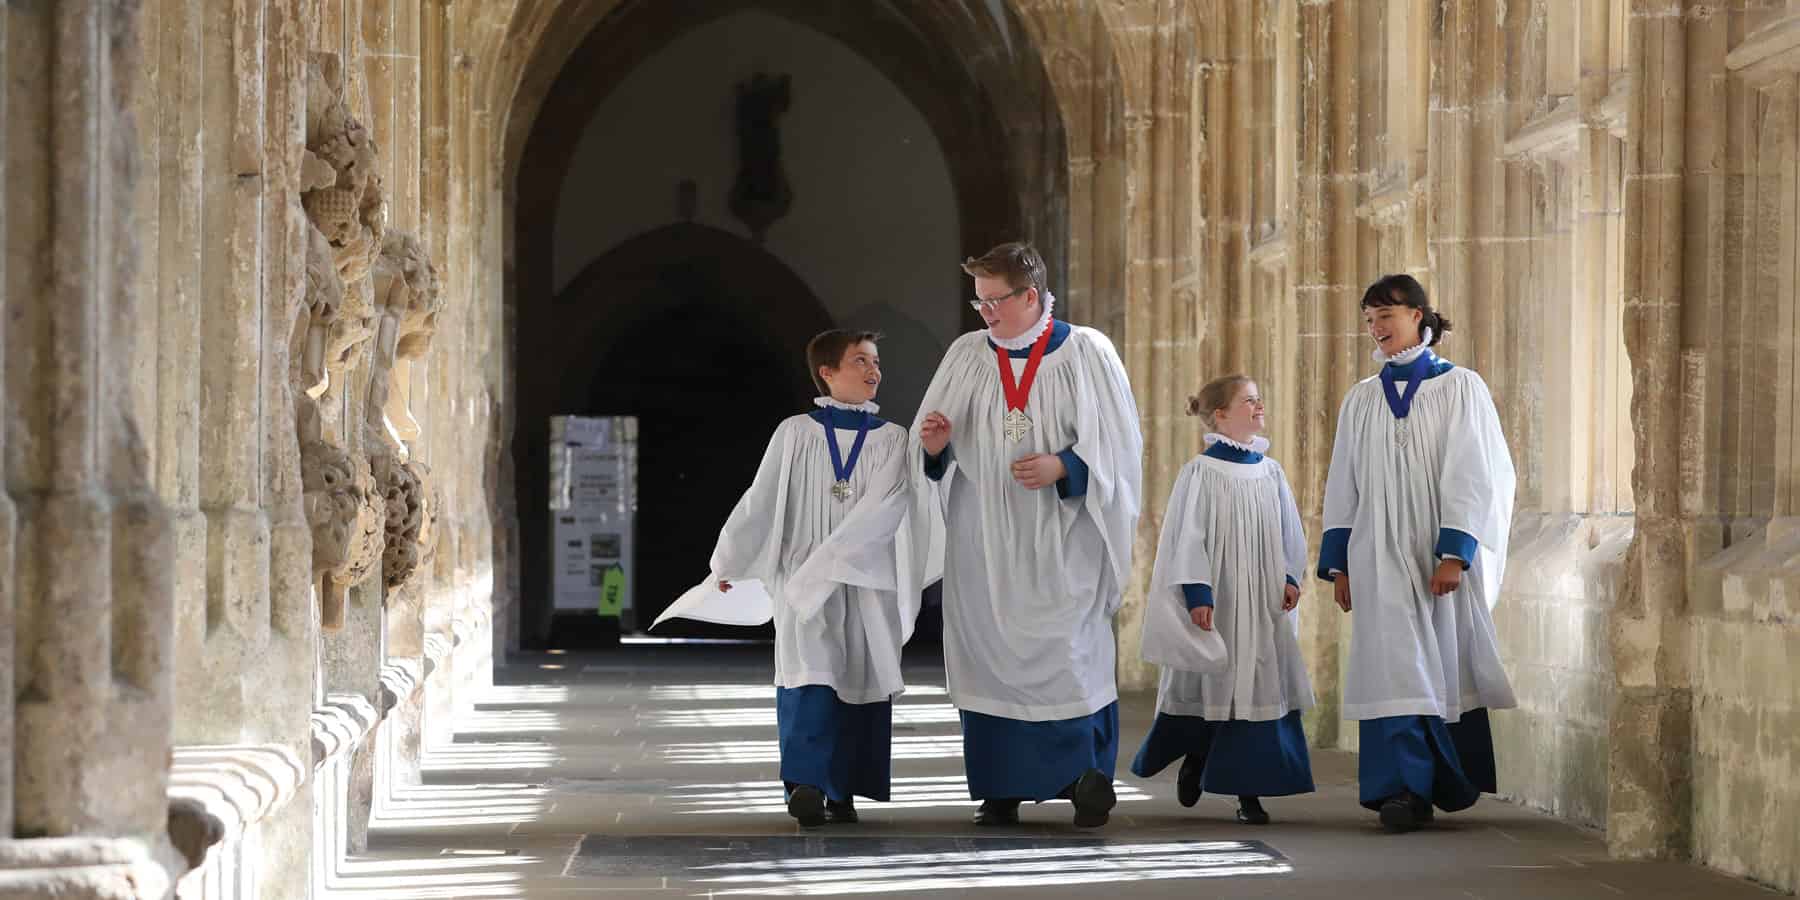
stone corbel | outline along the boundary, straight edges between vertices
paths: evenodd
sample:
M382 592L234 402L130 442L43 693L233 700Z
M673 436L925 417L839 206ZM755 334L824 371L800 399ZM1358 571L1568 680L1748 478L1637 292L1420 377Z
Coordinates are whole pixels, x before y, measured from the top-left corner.
M1248 255L1251 266L1269 273L1287 264L1290 251L1290 242L1288 238L1288 230L1284 226L1250 248Z
M1783 79L1800 72L1800 14L1791 14L1766 25L1749 34L1726 55L1726 68L1741 77L1752 87L1766 89Z
M1631 103L1632 77L1628 74L1619 74L1610 81L1608 92L1591 111L1589 118L1594 127L1604 129L1615 139L1624 140L1628 138L1628 113Z
M366 578L382 555L387 515L384 502L367 459L357 457L324 439L315 405L309 400L302 402L299 429L304 511L313 535L313 571L320 597L321 627L332 632L342 627L349 589Z
M1588 124L1582 120L1576 100L1572 95L1561 99L1554 108L1525 122L1503 146L1502 154L1507 159L1524 162L1540 162L1570 158L1579 151L1581 131Z
M1423 193L1424 187L1423 179L1413 179L1409 166L1375 188L1356 209L1357 217L1378 226L1393 226L1402 224L1412 205Z

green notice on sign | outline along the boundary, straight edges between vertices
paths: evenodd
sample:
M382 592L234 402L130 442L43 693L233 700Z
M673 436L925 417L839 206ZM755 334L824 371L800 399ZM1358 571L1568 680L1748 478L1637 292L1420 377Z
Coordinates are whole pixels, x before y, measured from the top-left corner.
M604 617L619 617L622 613L626 584L626 574L620 565L614 564L607 567L602 574L598 613Z

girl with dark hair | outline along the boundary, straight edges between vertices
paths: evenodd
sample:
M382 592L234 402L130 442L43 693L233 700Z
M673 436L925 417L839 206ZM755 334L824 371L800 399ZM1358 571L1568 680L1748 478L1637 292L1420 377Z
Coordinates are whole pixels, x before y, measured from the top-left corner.
M1264 406L1255 381L1237 374L1211 381L1188 406L1207 425L1206 449L1182 469L1166 509L1143 624L1143 658L1162 667L1155 721L1131 768L1138 777L1151 778L1175 760L1183 760L1177 776L1178 801L1192 807L1204 791L1238 797L1237 821L1251 826L1269 823L1260 798L1311 792L1314 788L1301 714L1315 699L1298 644L1295 611L1306 566L1307 543L1293 496L1281 465L1265 455Z
M1493 401L1481 377L1432 353L1452 324L1430 305L1423 286L1408 275L1389 275L1369 287L1360 304L1382 371L1352 387L1341 408L1326 487L1319 577L1333 584L1338 605L1355 618L1343 697L1344 717L1360 721L1360 801L1391 831L1411 831L1432 818L1432 806L1451 812L1470 807L1482 793L1497 790L1488 710L1515 707L1516 701L1500 659L1491 612L1501 592L1516 478Z

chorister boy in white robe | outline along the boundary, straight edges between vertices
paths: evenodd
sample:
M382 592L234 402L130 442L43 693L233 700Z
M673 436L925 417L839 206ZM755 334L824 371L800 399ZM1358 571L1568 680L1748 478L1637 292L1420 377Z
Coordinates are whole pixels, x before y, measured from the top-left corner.
M1389 275L1370 286L1361 304L1382 372L1353 386L1342 405L1327 479L1319 576L1333 583L1337 604L1352 616L1352 639L1343 695L1344 717L1360 721L1360 799L1390 831L1409 831L1431 819L1433 806L1448 812L1463 809L1497 787L1488 711L1517 706L1501 660L1491 615L1504 575L1516 476L1489 391L1478 374L1437 357L1431 349L1451 330L1451 323L1431 307L1422 285L1407 275Z
M1162 666L1155 720L1131 767L1134 774L1148 779L1179 758L1178 801L1193 807L1203 791L1238 797L1237 821L1255 826L1270 822L1259 798L1312 792L1314 788L1301 712L1313 704L1313 694L1298 644L1295 617L1308 549L1295 501L1281 465L1264 455L1264 405L1255 382L1241 374L1210 381L1188 405L1208 426L1205 451L1182 468L1167 507L1143 623L1143 658Z
M1113 621L1128 575L1139 502L1142 446L1136 407L1123 366L1110 341L1098 331L1055 320L1043 260L1031 246L1012 242L966 262L978 310L989 327L954 341L928 389L913 430L915 465L930 485L921 485L944 524L943 636L949 696L961 712L966 772L971 798L982 801L974 820L981 825L1013 825L1021 802L1069 798L1079 827L1104 825L1116 800L1112 783L1117 754L1118 720Z
M911 488L907 431L877 417L873 400L882 379L875 334L836 330L817 335L807 347L808 363L822 394L812 412L787 418L776 429L753 482L724 525L711 560L712 579L684 595L665 615L743 625L774 619L780 768L790 814L804 826L856 822L855 795L886 802L890 788L891 699L903 691L899 656L916 618L920 592L905 533Z

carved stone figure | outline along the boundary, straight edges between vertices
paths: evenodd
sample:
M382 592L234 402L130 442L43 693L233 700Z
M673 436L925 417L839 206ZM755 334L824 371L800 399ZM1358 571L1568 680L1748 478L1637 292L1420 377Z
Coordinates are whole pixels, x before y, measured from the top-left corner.
M386 206L380 177L376 170L377 145L366 127L352 115L345 94L342 61L333 53L314 53L309 60L305 151L302 164L302 203L309 217L334 249L339 273L347 285L366 277L381 247L386 228Z
M778 118L787 111L790 101L791 76L770 76L759 73L737 87L736 128L739 145L738 171L728 200L732 214L749 227L756 242L762 243L769 225L788 214L793 198L792 189L782 165Z
M441 282L421 242L409 232L393 231L388 233L374 271L374 297L376 314L376 343L365 415L369 448L384 446L406 458L406 442L417 439L420 429L410 410L410 362L426 355L435 331L436 318L442 307Z

